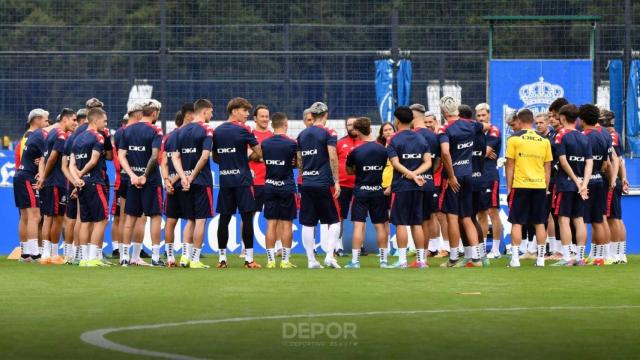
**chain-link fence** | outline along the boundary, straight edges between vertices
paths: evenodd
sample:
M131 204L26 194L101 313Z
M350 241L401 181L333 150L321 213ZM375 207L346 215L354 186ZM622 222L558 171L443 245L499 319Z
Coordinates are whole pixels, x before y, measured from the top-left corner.
M376 0L338 1L231 0L221 1L191 0L137 0L35 1L2 0L0 4L0 134L15 137L23 131L26 114L34 107L42 107L55 114L63 107L80 107L87 98L98 97L107 105L112 127L125 111L130 90L135 83L153 85L153 96L163 102L163 120L169 120L182 103L201 97L211 98L216 108L214 118L223 120L226 102L233 96L247 97L253 104L263 103L296 119L300 118L302 110L314 101L324 101L329 104L332 118L340 119L350 114L367 115L378 120L374 82L374 61L384 55L379 52L397 48L413 62L412 100L427 103L427 85L452 83L460 87L463 101L470 104L486 101L486 91L489 27L483 17L493 15L599 15L595 40L595 86L608 79L606 67L609 59L621 58L624 45L624 1L568 0L468 0L388 1ZM590 36L593 23L560 21L501 22L494 27L493 56L499 58L588 58L590 54ZM632 44L640 44L640 26L633 24ZM632 16L634 24L640 24L640 5L635 5Z

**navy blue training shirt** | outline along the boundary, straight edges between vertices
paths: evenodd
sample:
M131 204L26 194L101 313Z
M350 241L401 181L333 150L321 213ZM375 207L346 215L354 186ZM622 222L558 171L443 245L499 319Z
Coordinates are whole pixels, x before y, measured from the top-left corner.
M381 185L383 172L388 160L387 149L382 145L374 141L366 142L354 148L347 157L346 166L355 168L355 185L353 190L355 197L367 197L384 195L384 191Z
M212 151L214 131L203 122L194 122L185 125L178 130L171 133L168 142L175 133L175 148L171 150L171 144L169 144L170 149L165 148L165 151L179 151L183 170L187 176L191 175L204 150ZM204 186L213 186L213 180L209 159L205 165L193 181L194 184ZM178 182L174 185L180 186Z
M61 169L62 157L64 156L64 152L67 136L64 131L58 128L54 128L49 133L47 137L47 152L45 157L45 161L48 161L49 157L53 151L57 151L58 155L53 169L45 181L44 185L47 186L67 187L67 180Z
M29 175L30 176L35 176L38 172L38 165L34 162L39 158L44 157L47 150L46 143L46 138L49 134L43 129L37 129L29 135L22 152L21 162L18 171Z
M105 180L102 171L102 164L104 161L104 137L99 133L93 130L87 130L78 135L75 140L71 149L72 153L75 157L76 168L81 171L84 167L91 159L93 151L96 151L100 153L100 161L86 174L82 178L85 182L99 184L105 184Z
M471 161L474 148L474 141L477 133L483 133L483 124L462 119L459 120L447 123L439 131L439 143L450 143L450 151L454 173L455 177L468 176L472 176L473 169Z
M421 135L410 130L402 130L395 134L391 139L387 148L388 158L391 159L397 157L400 163L409 170L414 171L422 164L424 153L430 153L429 146L426 141ZM392 184L392 192L419 191L422 189L415 182L404 177L401 173L394 169Z
M320 125L315 125L307 128L300 133L297 139L298 147L298 151L300 151L302 160L302 185L306 187L333 187L337 179L333 179L328 151L328 146L337 147L337 135L334 130Z
M558 158L564 154L573 172L578 178L583 179L586 161L592 158L591 148L587 137L580 132L574 129L563 129L557 133L554 141ZM576 185L560 166L556 178L556 185L557 191L576 191L578 190Z
M434 132L429 129L425 128L418 128L413 130L423 136L429 146L431 156L432 164L434 164L435 160L440 157L440 148L437 136ZM427 181L423 187L423 191L433 191L435 190L433 174L433 166L421 176Z
M151 155L154 148L159 150L162 142L162 130L151 123L142 121L126 127L120 144L120 148L127 151L126 157L132 171L138 176L144 175ZM148 177L146 183L152 186L157 186L162 184L159 170L157 167Z
M590 144L593 161L593 168L591 177L589 181L589 185L598 184L603 184L604 176L602 169L603 162L608 159L610 146L603 134L597 130L593 129L587 129L582 132L587 138Z
M294 161L296 157L297 145L295 141L285 135L276 134L264 140L261 145L262 149L264 162L266 167L266 172L264 190L265 193L289 193L293 194L295 191L295 183L293 175Z
M215 129L213 143L213 151L215 151L219 159L219 178L221 187L245 187L253 185L253 178L249 166L247 148L258 145L258 141L250 128L241 122L234 122L228 121L221 124Z
M484 166L482 172L482 176L483 182L485 186L489 186L493 184L493 182L499 180L499 174L497 168L497 159L491 159L485 156L484 162ZM498 128L492 125L489 130L485 134L485 140L486 146L491 147L495 153L499 156L501 149L501 140L500 133Z

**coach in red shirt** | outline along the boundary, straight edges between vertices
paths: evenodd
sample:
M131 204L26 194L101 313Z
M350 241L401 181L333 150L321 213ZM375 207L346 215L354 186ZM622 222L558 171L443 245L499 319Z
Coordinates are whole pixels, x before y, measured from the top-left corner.
M249 164L253 177L253 186L256 203L256 212L262 212L264 203L264 188L266 172L266 167L264 161L250 161ZM253 130L253 134L260 144L266 139L273 136L273 132L268 129L270 117L270 113L269 108L265 105L257 105L254 111L255 130Z
M354 148L362 143L354 129L353 125L357 117L355 116L348 116L345 121L345 127L348 134L337 141L337 152L339 163L339 181L341 192L339 196L339 200L341 223L341 234L340 238L342 241L342 223L348 215L353 195L353 188L355 184L355 175L349 175L346 170L346 161L348 156ZM343 248L340 243L339 247L341 251Z

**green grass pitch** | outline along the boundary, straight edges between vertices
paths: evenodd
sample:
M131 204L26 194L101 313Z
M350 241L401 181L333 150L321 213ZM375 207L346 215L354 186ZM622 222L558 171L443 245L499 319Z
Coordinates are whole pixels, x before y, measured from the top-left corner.
M292 261L301 267L290 270L242 270L240 259L232 254L230 269L79 268L70 266L44 266L0 259L1 308L0 353L2 359L121 359L146 358L140 353L127 353L100 348L82 341L80 336L89 330L193 321L232 319L216 322L118 331L104 335L108 341L128 347L161 353L169 358L299 359L362 358L469 358L496 359L639 358L640 347L640 256L629 256L629 264L603 267L563 268L534 268L531 261L523 261L520 269L506 269L506 259L494 261L489 269L443 269L436 267L441 261L430 259L431 269L385 270L377 268L377 256L362 257L363 268L359 270L306 270L306 259L296 255ZM204 262L212 264L215 259L210 256Z

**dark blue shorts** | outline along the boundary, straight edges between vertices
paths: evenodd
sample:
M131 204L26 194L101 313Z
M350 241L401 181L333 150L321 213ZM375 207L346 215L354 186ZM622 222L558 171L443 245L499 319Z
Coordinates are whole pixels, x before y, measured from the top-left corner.
M177 219L184 218L182 209L180 205L179 197L182 192L181 190L177 190L172 194L167 193L165 197L164 208L164 213L167 218Z
M264 193L264 217L268 220L280 220L291 221L296 218L297 214L296 199L295 193Z
M300 189L301 196L300 215L299 213L300 224L306 226L315 226L319 222L322 224L334 224L340 222L339 205L337 199L333 198L334 188L307 187L303 186Z
M557 192L554 210L556 215L565 217L574 218L584 217L585 202L577 191L567 191L565 192Z
M109 208L106 193L106 188L104 185L91 183L87 183L79 190L80 216L81 222L98 222L109 218Z
M492 208L499 208L499 181L495 180L481 192L479 200L479 211L485 211Z
M338 199L340 214L341 219L347 219L353 198L354 198L353 193L353 188L341 187L341 191Z
M149 216L161 215L162 211L163 197L162 186L145 185L141 189L131 185L128 187L125 208L125 214L137 217L144 215Z
M256 206L255 195L252 187L248 186L242 187L221 187L219 190L216 208L217 213L224 215L233 215L238 211L241 213L255 212Z
M264 185L254 185L253 188L255 200L256 207L255 208L255 212L262 212L264 207L265 201Z
M121 176L119 185L115 192L115 197L120 197L125 199L127 198L127 194L128 188L130 185L129 178L127 177Z
M18 171L18 175L15 176L13 180L13 188L15 204L19 209L36 208L40 206L39 193L34 187L36 182L34 178Z
M509 212L508 221L513 224L527 225L528 224L544 224L547 222L548 214L546 210L546 189L536 189L514 188L508 196Z
M424 192L420 190L415 191L411 191L392 193L391 218L391 223L395 225L422 225L424 218L422 213L423 209Z
M77 219L78 211L77 213L78 207L78 198L71 198L72 193L75 188L71 186L67 189L67 198L66 213L66 217L74 220Z
M121 198L116 195L118 194L115 195L112 201L111 210L111 215L115 216L113 217L118 217L120 216L121 208Z
M456 194L447 183L443 198L440 200L442 205L441 211L445 213L457 215L461 217L471 217L473 214L473 203L472 180L471 175L459 177L457 179L460 185L459 191Z
M423 208L422 213L423 217L423 221L429 220L433 214L437 211L437 197L435 196L435 192L431 191L423 191Z
M212 218L214 214L213 201L213 191L212 186L207 186L195 184L192 184L187 192L179 190L175 191L179 204L180 214L183 218L191 220Z
M65 214L66 209L67 199L66 188L55 186L45 186L40 192L40 196L42 201L41 206L41 214L48 216L60 216Z
M607 191L603 182L599 184L590 184L588 187L588 198L585 203L584 218L584 222L589 224L594 223L601 223L604 221L604 217L606 209Z
M606 207L605 211L607 218L616 219L622 220L622 209L621 205L622 191L622 185L620 181L617 181L615 189L608 189L607 193L606 202Z
M366 222L367 217L369 217L372 223L375 224L386 223L389 219L387 207L387 197L382 194L377 196L361 197L354 196L351 205L351 222Z

